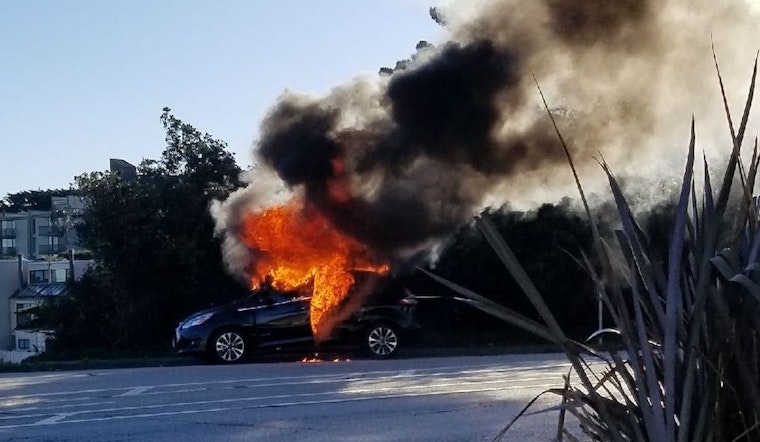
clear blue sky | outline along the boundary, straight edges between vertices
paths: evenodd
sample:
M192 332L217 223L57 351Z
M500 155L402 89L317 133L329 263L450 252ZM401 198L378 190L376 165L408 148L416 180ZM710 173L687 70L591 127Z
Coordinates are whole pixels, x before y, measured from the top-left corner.
M170 107L178 118L227 142L241 167L248 167L259 122L280 93L287 89L319 95L361 73L374 75L381 66L393 66L395 61L410 56L418 40L441 41L445 32L429 18L428 7L439 2L432 0L276 0L229 0L221 1L175 0L66 0L1 0L0 5L0 100L2 107L0 114L0 197L17 191L68 187L76 174L108 168L108 158L122 158L137 165L142 158L158 158L164 146L163 131L158 118L164 105Z

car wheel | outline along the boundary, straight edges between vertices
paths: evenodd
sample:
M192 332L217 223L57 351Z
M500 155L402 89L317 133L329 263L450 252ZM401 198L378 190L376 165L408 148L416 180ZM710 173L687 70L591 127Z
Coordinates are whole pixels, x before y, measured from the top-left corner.
M400 341L399 334L396 326L386 323L376 323L367 328L365 332L363 344L365 352L373 358L390 358L398 351Z
M245 338L238 330L232 329L225 329L215 333L209 349L212 356L216 361L223 363L234 363L239 362L244 359L248 352L248 344Z

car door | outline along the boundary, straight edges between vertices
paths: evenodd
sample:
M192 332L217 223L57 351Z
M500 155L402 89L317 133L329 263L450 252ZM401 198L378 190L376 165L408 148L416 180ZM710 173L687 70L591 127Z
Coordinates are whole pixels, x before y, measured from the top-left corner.
M235 325L239 325L246 329L249 333L253 333L255 331L256 321L256 311L264 306L262 299L259 295L259 293L252 293L247 297L235 303L236 310L235 317Z
M261 291L259 298L259 308L254 309L255 314L257 342L259 346L283 345L292 343L307 342L313 339L309 323L309 297L300 296L296 293L281 293L273 291Z

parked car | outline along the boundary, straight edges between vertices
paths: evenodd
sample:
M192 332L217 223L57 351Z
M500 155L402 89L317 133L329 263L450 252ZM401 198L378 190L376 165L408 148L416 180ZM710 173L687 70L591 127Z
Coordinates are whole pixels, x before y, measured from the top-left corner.
M173 345L176 352L210 356L220 363L233 363L241 361L254 353L289 346L307 348L316 348L309 320L309 304L312 297L296 292L280 292L271 288L263 288L252 292L249 296L229 304L199 311L181 321L175 331ZM355 311L350 317L338 324L327 342L319 345L345 344L356 345L368 356L376 358L389 358L395 355L406 340L412 338L419 327L412 317L416 302L412 294L395 299L395 302L364 306Z

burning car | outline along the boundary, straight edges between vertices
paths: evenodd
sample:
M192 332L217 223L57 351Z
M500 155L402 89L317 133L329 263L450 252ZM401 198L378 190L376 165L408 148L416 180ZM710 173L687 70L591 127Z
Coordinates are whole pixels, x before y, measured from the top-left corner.
M251 292L249 296L228 304L196 312L180 322L175 331L173 346L178 353L206 355L221 363L233 363L242 361L254 353L286 347L312 348L336 343L358 345L364 353L374 358L391 358L407 340L411 338L419 327L412 316L417 301L411 293L398 299L393 303L377 303L349 309L348 317L343 318L337 310L334 315L335 325L328 336L315 336L310 323L310 304L313 296L297 291L284 292L265 286Z

